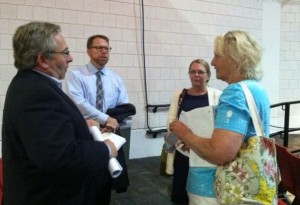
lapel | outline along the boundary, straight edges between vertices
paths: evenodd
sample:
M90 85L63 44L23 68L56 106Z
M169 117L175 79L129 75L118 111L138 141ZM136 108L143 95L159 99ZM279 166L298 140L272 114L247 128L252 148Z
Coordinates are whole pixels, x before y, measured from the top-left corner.
M22 75L29 76L29 77L37 79L41 84L46 84L54 90L55 90L57 94L59 94L61 98L73 108L78 112L79 112L81 116L81 113L78 108L72 100L64 93L62 89L57 86L52 80L41 74L32 70L29 70L25 71L18 71L18 75Z

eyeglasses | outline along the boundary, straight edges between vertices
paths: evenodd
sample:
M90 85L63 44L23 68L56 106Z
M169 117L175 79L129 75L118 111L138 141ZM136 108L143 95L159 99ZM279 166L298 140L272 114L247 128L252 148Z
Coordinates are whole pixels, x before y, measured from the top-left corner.
M233 39L236 40L236 38L234 34L230 31L227 33L230 34ZM228 36L227 35L227 37L228 37Z
M51 51L50 53L62 54L62 55L66 56L66 57L70 55L70 51L68 50L64 50L66 51L59 51L61 52L55 51Z
M91 46L90 49L92 49L92 48L97 50L98 52L100 51L103 52L101 51L109 52L112 48L111 47L101 46Z
M188 74L194 75L198 74L199 75L204 75L207 73L204 71L200 71L202 70L196 71L197 70L192 70L188 72L190 73Z

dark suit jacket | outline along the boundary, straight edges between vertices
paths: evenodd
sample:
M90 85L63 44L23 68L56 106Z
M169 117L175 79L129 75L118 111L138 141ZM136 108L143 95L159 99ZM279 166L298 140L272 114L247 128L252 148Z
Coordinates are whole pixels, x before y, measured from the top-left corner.
M118 122L119 123L121 122L130 116L135 115L136 113L136 109L134 105L129 103L126 103L119 105L114 108L111 108L107 110L106 114L107 114L111 117L115 118Z
M59 205L96 204L95 199L98 189L95 184L95 177L107 171L109 156L109 152L107 146L101 142L94 142L84 119L76 106L52 80L32 70L26 71L19 71L12 81L7 92L3 115L2 144L4 192L3 198L5 205Z

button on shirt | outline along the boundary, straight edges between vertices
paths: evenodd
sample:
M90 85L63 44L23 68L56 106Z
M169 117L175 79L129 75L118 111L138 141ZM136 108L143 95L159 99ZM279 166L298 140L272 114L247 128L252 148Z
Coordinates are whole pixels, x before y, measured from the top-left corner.
M96 89L97 91L96 82L96 72L99 72L90 62L89 64L76 68L68 73L66 80L66 92L69 97L73 100L78 107L81 112L86 119L93 119L103 125L106 121L109 116L104 113L107 109L116 107L116 106L124 103L128 103L128 97L127 92L121 78L114 72L106 67L102 68L101 73L102 71L102 81L104 93L104 97L103 112L99 111L96 107Z

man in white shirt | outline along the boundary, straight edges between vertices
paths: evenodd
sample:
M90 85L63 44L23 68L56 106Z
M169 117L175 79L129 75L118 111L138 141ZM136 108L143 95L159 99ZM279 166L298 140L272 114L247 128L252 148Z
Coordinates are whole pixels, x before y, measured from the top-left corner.
M121 78L113 71L106 67L108 61L111 48L109 45L109 38L103 35L93 35L87 39L87 53L90 58L90 62L87 64L79 67L69 72L66 78L67 84L66 92L70 98L74 101L83 115L87 119L92 119L98 122L103 127L110 131L115 132L119 130L119 124L117 120L106 113L108 109L117 107L119 105L128 103L128 97L127 92ZM113 188L115 188L117 192L122 192L126 190L129 183L126 166L123 149L121 148L118 153L118 160L123 167L123 171L121 175L113 181ZM102 89L102 97L97 98L97 75L101 75ZM97 107L101 99L101 106ZM115 184L119 187L114 187Z

